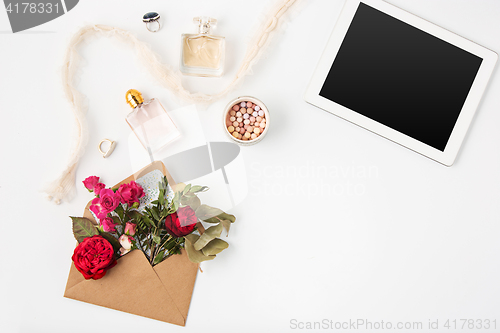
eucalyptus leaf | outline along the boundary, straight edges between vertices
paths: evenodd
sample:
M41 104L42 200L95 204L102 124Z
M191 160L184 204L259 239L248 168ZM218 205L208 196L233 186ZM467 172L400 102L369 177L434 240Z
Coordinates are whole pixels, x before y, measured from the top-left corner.
M223 211L217 208L211 207L207 205L203 204L202 203L196 210L195 214L199 219L204 221L206 220L224 213Z
M187 185L183 183L180 183L173 185L173 188L174 192L182 192L186 186Z
M73 224L73 233L76 240L80 243L86 238L91 236L98 235L98 231L96 227L89 219L82 217L71 217Z
M215 238L220 237L221 233L222 233L223 227L222 223L219 224L208 228L201 236L196 242L193 247L197 250L200 250L206 246L209 242Z
M172 208L173 212L177 211L178 206L179 208L180 196L180 192L176 192L172 200Z
M195 195L188 197L182 197L181 202L182 205L188 206L192 208L192 209L196 211L201 205L201 202L199 198Z
M191 184L187 184L183 190L182 193L184 194L188 193L191 188L192 185Z
M215 255L219 253L225 249L230 245L226 242L220 239L216 238L211 241L201 250L204 255Z
M190 235L185 236L185 247L188 257L192 262L197 263L198 263L209 260L212 260L217 256L213 255L207 255L209 256L204 255L202 251L196 251L193 245L198 240L200 236L194 234L190 234Z
M227 238L230 229L231 223L229 220L221 220L221 223L226 231L226 236Z
M234 215L228 214L224 212L222 212L222 213L218 215L208 219L204 220L205 222L212 223L218 223L222 220L227 220L233 223L235 222L236 218Z
M192 193L204 192L210 189L206 186L204 186L194 185L196 186L192 186L190 190L191 194Z

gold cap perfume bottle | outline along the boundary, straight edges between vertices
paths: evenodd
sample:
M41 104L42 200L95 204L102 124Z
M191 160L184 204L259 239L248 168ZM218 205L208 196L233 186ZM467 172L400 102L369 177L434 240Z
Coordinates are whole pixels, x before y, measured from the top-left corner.
M193 22L198 25L198 34L183 34L181 40L181 52L180 69L183 74L187 75L213 77L218 77L222 76L224 68L225 52L225 37L217 36L212 35L212 29L217 25L217 20L209 17L194 17Z
M126 120L129 125L143 146L151 154L157 153L165 146L180 136L180 132L160 102L154 98L145 101L140 92L134 89L130 89L126 94L126 101L134 110L126 116Z

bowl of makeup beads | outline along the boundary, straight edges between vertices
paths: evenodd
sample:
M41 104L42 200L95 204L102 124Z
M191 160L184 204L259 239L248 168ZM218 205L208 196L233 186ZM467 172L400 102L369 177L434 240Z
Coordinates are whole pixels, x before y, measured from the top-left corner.
M258 142L262 140L268 131L270 121L269 112L267 108L263 102L253 97L247 96L243 96L235 99L228 103L224 111L223 120L225 131L234 142L244 146L256 144Z

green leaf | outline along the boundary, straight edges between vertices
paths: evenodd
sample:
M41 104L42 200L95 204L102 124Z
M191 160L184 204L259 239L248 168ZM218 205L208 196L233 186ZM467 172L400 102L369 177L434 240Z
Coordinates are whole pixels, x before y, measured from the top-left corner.
M163 260L164 256L165 253L163 251L159 253L155 256L153 263L153 265L155 265L159 263Z
M201 236L196 242L193 247L197 250L200 250L206 246L209 242L215 238L220 237L223 227L222 223L219 224L208 228Z
M119 251L121 247L121 245L117 239L114 236L107 232L99 232L100 235L111 243L115 252Z
M156 221L160 220L159 216L159 214L160 216L159 211L157 207L152 207L151 210L151 212L155 220Z
M153 242L157 243L155 244L160 244L161 242L161 237L157 235L153 235Z
M204 255L215 255L219 253L225 249L230 245L226 242L220 239L216 238L211 241L201 250Z
M76 240L80 243L86 238L91 236L98 235L98 231L96 227L89 219L82 217L71 217L73 224L73 233Z
M166 191L168 184L168 180L166 176L165 175L160 183L160 187L161 189L165 189Z
M154 224L152 220L150 220L147 216L143 216L143 221L151 227L154 227Z
M212 260L217 256L213 255L204 255L202 251L196 251L193 245L198 240L200 236L194 234L190 234L190 235L185 236L185 247L188 257L191 261L195 263L199 263L208 260Z
M117 216L113 216L110 218L112 218L114 223L120 225L121 225L121 221L119 217Z
M121 221L124 222L125 222L124 215L124 210L122 205L120 203L114 211L120 218Z
M160 190L159 192L158 201L161 204L163 204L165 200L164 199L164 190Z
M129 217L133 220L138 220L142 218L143 216L140 212L136 210L133 210L128 213Z
M224 213L223 211L217 208L211 207L207 205L203 204L196 209L195 214L199 219L204 221L211 218L219 215Z

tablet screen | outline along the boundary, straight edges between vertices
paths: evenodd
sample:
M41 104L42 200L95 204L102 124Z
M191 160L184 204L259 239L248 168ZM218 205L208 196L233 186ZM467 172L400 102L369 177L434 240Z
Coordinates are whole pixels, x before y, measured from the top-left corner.
M365 4L360 3L326 79L320 91L321 96L439 150L444 151L453 129L482 62L481 58L417 28Z

